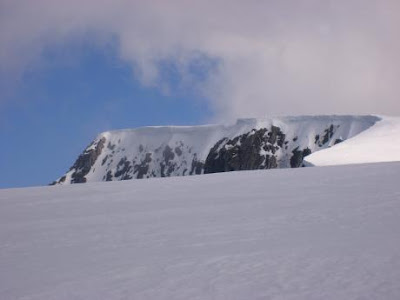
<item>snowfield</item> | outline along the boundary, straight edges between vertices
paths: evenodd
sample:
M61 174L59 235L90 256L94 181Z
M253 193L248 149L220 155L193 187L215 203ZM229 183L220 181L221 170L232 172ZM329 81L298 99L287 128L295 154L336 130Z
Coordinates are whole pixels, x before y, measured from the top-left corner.
M379 163L379 164L222 173L209 175L34 188L0 190L0 299L210 299L400 299L400 190L399 185L400 163Z
M355 136L332 147L315 152L305 158L306 162L310 163L315 166L341 165L346 164L377 162L381 162L400 161L400 117L381 117L381 120L379 121L371 127Z

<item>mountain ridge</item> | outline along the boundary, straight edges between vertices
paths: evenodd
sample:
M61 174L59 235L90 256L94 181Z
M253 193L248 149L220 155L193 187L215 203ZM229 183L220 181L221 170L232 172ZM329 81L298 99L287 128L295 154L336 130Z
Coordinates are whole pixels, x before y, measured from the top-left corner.
M360 116L350 115L335 115L327 116L319 115L317 116L290 116L273 118L253 119L238 119L233 125L223 125L217 124L193 126L154 126L131 129L122 129L103 132L86 148L66 174L56 180L53 184L63 184L161 177L194 175L229 171L280 168L301 167L305 156L310 154L333 146L355 136L373 126L383 119L379 116L369 115Z

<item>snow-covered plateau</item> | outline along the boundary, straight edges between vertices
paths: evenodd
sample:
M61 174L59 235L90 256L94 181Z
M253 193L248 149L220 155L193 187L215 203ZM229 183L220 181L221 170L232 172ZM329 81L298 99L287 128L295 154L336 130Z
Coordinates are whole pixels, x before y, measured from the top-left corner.
M400 118L367 115L363 116L304 116L263 119L241 119L232 125L179 126L150 127L102 132L82 153L67 173L55 181L54 184L63 184L106 181L114 181L141 178L180 176L243 170L286 168L295 168L307 165L328 165L392 161L400 161Z
M51 299L276 299L375 299L400 300L400 191L399 186L400 162L325 167L234 172L197 176L158 178L103 183L0 190L0 299L42 300Z

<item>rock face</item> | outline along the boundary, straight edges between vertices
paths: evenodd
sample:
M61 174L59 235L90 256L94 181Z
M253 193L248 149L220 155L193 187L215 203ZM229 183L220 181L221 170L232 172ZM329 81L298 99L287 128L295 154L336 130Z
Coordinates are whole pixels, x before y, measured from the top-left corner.
M302 149L304 150L299 150L299 147L297 147L292 151L292 155L290 159L290 167L293 168L297 168L303 166L303 161L306 156L312 153L310 149L308 148Z
M372 126L379 118L371 116L356 117L348 116L322 116L318 117L292 117L267 120L239 120L235 125L229 126L215 125L192 127L154 127L106 132L102 134L88 146L65 175L58 179L54 184L82 183L92 181L105 181L191 175L244 170L303 167L303 158L318 150L330 147L345 140Z
M283 148L285 143L285 135L277 126L272 126L271 130L264 128L257 130L254 129L247 133L231 139L224 138L217 142L211 150L206 159L204 169L204 173L212 173L242 170L269 169L278 167L278 156L277 152Z

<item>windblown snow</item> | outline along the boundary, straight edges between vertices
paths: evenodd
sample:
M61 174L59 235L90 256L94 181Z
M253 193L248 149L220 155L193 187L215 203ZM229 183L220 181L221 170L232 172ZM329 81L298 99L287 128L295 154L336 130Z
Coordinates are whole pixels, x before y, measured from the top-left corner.
M400 163L380 163L380 164L238 172L196 176L63 186L0 190L0 299L42 300L51 299L243 299L400 299L400 192L399 187Z
M224 172L228 171L301 167L305 165L327 165L392 161L400 161L400 118L393 118L377 116L299 116L267 119L241 119L232 125L214 125L179 127L149 127L105 132L99 135L79 157L69 171L53 183L58 184L121 180L141 178L180 176Z

